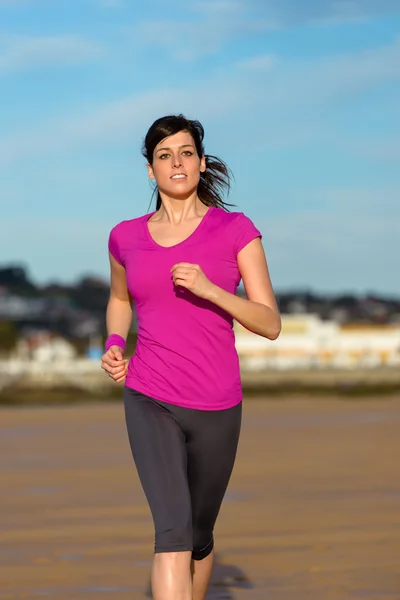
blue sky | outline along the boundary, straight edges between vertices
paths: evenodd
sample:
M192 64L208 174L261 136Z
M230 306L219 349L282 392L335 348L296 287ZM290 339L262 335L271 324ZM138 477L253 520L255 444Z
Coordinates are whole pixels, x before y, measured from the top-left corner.
M278 292L303 287L319 292L375 292L400 294L399 261L400 211L400 0L227 0L176 2L112 0L0 0L0 264L25 264L36 283L53 281L74 282L87 273L108 278L107 237L113 224L148 212L151 192L140 148L144 135L154 119L165 114L183 112L187 117L201 120L206 130L206 152L223 157L236 175L230 202L253 219L262 232L273 283Z

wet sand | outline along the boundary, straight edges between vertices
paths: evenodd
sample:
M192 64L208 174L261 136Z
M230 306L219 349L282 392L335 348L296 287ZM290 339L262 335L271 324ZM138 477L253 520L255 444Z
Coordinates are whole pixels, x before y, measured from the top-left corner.
M243 430L235 469L216 529L217 562L209 595L210 600L345 600L349 599L396 600L400 599L400 397L359 400L296 398L263 401L254 399L245 401ZM122 403L84 406L0 409L0 599L43 598L66 600L138 600L146 597L153 543L151 518L135 472L126 435Z

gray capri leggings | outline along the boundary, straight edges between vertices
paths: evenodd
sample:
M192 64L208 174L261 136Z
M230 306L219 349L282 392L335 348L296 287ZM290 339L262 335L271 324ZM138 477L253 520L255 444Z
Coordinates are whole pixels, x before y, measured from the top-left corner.
M156 400L125 386L124 391L125 414L130 445L140 480L153 517L155 532L155 552L192 551L193 560L201 560L210 554L213 548L213 530L232 471L237 449L241 424L242 403L226 410L207 411L185 408Z

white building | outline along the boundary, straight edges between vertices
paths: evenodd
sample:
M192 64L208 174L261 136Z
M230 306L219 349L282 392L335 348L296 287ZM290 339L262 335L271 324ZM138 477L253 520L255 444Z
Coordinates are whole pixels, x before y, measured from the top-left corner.
M28 360L40 363L50 363L54 361L58 363L68 363L76 358L77 353L73 345L63 338L53 335L46 331L39 331L19 340L13 358L21 360Z
M341 325L333 321L322 321L318 315L298 314L296 315L282 315L282 331L277 340L271 341L251 333L235 322L236 346L243 369L258 370L269 367L279 369L321 367L372 367L384 365L400 365L400 324L386 325Z

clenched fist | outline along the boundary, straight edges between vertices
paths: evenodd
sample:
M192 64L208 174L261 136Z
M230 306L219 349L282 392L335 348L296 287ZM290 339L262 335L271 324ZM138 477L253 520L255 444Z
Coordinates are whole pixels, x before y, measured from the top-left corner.
M206 276L199 265L183 262L174 265L171 269L173 281L175 285L184 287L200 298L208 299L210 296L215 286Z
M102 356L101 366L104 370L114 381L118 383L122 383L126 378L128 367L128 359L124 359L123 354L122 348L118 346L111 346L107 352Z

